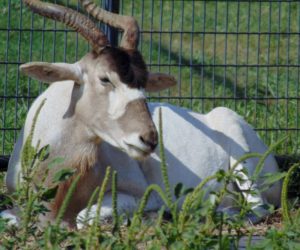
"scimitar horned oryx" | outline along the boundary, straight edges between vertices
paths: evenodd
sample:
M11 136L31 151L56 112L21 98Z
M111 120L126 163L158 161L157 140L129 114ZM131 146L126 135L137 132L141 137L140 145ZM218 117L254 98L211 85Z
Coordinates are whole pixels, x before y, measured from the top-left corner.
M75 168L81 176L63 219L68 225L82 227L81 218L87 214L85 209L93 191L102 183L107 166L111 166L118 174L117 188L119 213L132 213L137 207L139 200L149 185L155 183L164 188L160 167L161 161L157 147L158 110L161 109L163 120L163 133L169 179L172 188L178 183L183 183L187 187L195 187L205 178L221 169L227 170L236 163L238 159L246 153L253 152L264 153L267 149L251 127L239 116L228 108L219 107L204 115L167 104L146 102L144 91L159 91L173 86L176 82L173 77L160 73L149 73L142 57L137 48L139 40L139 26L133 17L114 14L101 9L89 0L80 0L82 6L92 17L109 25L123 30L123 36L119 48L111 47L106 37L91 20L82 14L65 7L36 0L22 0L32 11L41 15L61 22L73 28L89 42L93 49L79 61L72 64L58 63L33 62L22 65L20 69L23 73L33 78L49 83L49 87L35 100L28 113L24 127L13 150L6 179L8 190L12 193L21 179L20 173L21 169L20 158L25 139L29 133L35 113L43 100L47 99L37 118L33 139L34 146L39 141L39 147L50 145L50 157L40 164L36 182L51 160L62 156L65 162L51 169L43 185L51 187L54 173L64 167ZM269 189L254 196L245 193L245 198L257 205L269 203L279 206L280 184L276 183ZM43 219L50 220L55 218L70 185L70 180L60 184L55 199L48 205L50 212ZM112 215L112 196L109 184L103 200L99 218L104 219ZM162 205L162 200L153 193L145 210L157 211ZM274 156L269 155L261 174L278 171ZM252 175L258 160L257 158L251 158L239 164L239 169L245 169ZM243 192L250 184L246 176L243 184L238 183L236 188ZM222 207L232 206L232 200L226 198L222 203ZM220 184L212 180L209 187L217 188ZM92 206L89 216L95 216L96 207ZM253 186L258 187L260 182Z

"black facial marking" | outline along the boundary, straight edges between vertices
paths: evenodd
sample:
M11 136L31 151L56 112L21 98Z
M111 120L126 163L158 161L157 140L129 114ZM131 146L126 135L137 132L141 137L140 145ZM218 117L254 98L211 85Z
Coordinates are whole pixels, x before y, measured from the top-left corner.
M139 52L135 50L133 51L125 51L124 49L111 47L107 47L101 52L101 56L105 56L107 61L108 61L110 66L119 76L121 81L125 83L132 88L145 88L148 72L147 74L147 69L143 59Z

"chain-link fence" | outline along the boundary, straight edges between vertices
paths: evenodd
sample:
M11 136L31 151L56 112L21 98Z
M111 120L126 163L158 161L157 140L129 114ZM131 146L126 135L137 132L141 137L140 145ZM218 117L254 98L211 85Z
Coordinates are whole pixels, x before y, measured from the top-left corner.
M236 111L255 127L266 143L270 144L287 134L291 135L285 144L276 150L278 154L299 155L300 151L300 94L300 3L296 1L196 1L134 0L112 1L96 1L101 5L128 15L135 16L141 28L140 49L150 70L171 73L178 81L178 85L173 89L149 96L150 101L169 102L190 108L196 111L205 113L217 106L226 106ZM28 109L33 100L45 87L39 82L20 75L18 68L21 63L32 61L60 61L75 62L89 50L88 44L72 30L61 24L33 14L18 0L1 0L0 5L0 78L0 155L10 155L19 131L22 126ZM48 0L82 11L77 0ZM118 42L114 32L110 32L114 43Z

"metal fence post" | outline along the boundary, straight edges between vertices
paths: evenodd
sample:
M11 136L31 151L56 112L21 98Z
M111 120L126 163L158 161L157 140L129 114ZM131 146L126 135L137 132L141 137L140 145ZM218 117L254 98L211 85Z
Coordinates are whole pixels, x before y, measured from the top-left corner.
M139 1L131 0L122 2L118 0L96 0L98 4L110 12L137 16L141 29L140 50L144 57L147 65L150 69L168 72L176 77L179 83L176 89L149 96L149 100L176 103L203 112L207 112L219 105L234 109L247 119L263 137L267 144L272 144L282 135L289 133L292 139L276 151L282 155L295 156L299 162L300 148L300 51L299 47L300 23L300 4L296 1L233 1L200 1L190 0L165 1L143 0ZM4 7L0 24L0 39L3 43L0 48L0 170L6 168L9 155L29 105L41 91L36 82L20 76L18 70L18 64L35 60L49 61L72 60L85 51L89 51L89 47L75 35L76 31L52 21L43 21L42 17L33 14L21 4L22 0L9 0L0 5ZM113 47L118 45L118 30L98 22ZM80 6L79 0L51 0L58 4L67 6L87 14Z
M105 25L105 32L110 42L110 43L113 47L117 47L118 45L118 30L107 25ZM115 13L119 13L119 0L104 0L104 6L105 10Z

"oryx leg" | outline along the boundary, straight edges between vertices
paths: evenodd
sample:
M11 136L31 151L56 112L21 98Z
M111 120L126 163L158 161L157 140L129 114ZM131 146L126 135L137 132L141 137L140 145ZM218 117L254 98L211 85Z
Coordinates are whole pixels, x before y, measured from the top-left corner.
M137 211L139 204L140 199L131 195L122 192L118 192L117 197L117 211L118 215L123 215L131 217L135 211ZM111 192L107 192L104 196L100 210L100 217L99 215L100 222L110 221L113 216L113 200ZM76 221L79 229L84 227L84 225L91 225L96 217L97 210L97 206L96 204L91 207L90 211L86 208L81 211L78 215ZM157 201L154 197L150 195L150 197L144 210L145 212L159 209L159 205Z
M219 142L226 150L230 157L230 169L237 164L233 172L238 176L240 180L236 179L234 183L245 199L250 204L253 211L259 213L263 217L269 212L261 207L266 204L268 200L265 194L260 192L259 188L260 184L259 180L252 181L251 177L255 171L257 165L259 161L259 158L249 158L241 162L237 163L245 154L252 153L258 153L262 154L268 149L258 137L253 128L246 123L243 119L234 112L226 108L215 108L209 115L209 120L216 131L221 132L219 137L223 140ZM262 173L267 172L276 172L277 166L273 156L269 156L266 160ZM249 216L250 221L257 222L258 218ZM226 205L232 206L232 202L230 203ZM276 194L278 193L276 189Z

